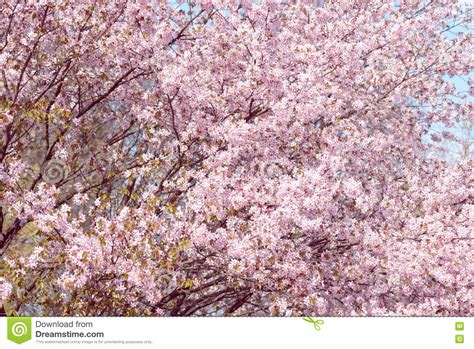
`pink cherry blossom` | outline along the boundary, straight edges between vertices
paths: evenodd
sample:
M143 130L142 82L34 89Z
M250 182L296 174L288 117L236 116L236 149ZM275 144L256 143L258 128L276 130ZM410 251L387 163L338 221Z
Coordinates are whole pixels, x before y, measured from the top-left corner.
M448 78L472 73L473 35L465 28L472 20L473 6L455 1L290 1L192 2L179 6L168 1L115 0L111 2L4 0L0 6L0 193L2 232L0 239L0 309L8 314L117 316L156 315L323 315L342 316L381 315L472 316L474 307L473 188L473 158L465 155L462 161L446 161L436 155L444 141L456 142L456 132L432 132L436 125L452 129L473 117L472 100L465 91L458 91Z

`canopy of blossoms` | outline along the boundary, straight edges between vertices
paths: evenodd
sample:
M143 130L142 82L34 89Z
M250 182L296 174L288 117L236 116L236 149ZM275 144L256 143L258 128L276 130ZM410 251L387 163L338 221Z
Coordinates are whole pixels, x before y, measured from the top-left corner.
M426 155L429 144L421 140L435 121L451 126L472 115L472 80L468 92L458 91L448 77L469 75L473 68L473 35L467 29L449 37L445 34L472 23L473 7L452 0L287 1L230 2L212 1L176 6L161 0L62 1L2 0L0 7L0 222L0 304L6 314L70 315L474 315L473 183L472 159L452 164Z

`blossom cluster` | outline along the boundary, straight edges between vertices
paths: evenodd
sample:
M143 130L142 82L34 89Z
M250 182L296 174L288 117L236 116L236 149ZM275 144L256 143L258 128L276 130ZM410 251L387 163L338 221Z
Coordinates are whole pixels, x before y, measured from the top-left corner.
M0 305L7 314L57 315L473 315L474 303L473 194L472 159L454 164L425 156L430 145L422 140L434 123L452 125L473 115L471 101L445 78L471 73L473 36L464 30L452 37L445 34L472 21L472 6L450 0L426 1L247 1L237 2L209 1L176 5L164 0L62 1L4 0L0 20L0 116L1 138L0 194L2 233L0 240Z

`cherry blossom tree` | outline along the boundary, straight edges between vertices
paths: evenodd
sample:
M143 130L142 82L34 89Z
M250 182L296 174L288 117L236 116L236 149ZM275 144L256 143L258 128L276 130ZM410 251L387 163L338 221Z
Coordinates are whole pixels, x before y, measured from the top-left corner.
M443 33L472 23L473 7L450 0L406 0L250 2L207 1L176 6L160 0L62 1L3 0L0 6L0 81L1 169L0 304L6 314L71 315L474 315L473 189L472 158L450 166L442 160L425 157L427 145L422 138L436 121L449 126L472 116L472 103L444 77L465 76L472 71L472 35L466 30L449 39Z

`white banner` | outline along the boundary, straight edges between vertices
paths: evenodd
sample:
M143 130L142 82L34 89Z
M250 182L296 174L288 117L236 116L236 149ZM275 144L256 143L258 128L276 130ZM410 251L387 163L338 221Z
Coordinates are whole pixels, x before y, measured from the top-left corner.
M474 348L474 318L307 318L305 322L304 318L114 318L66 317L62 318L0 318L0 348L32 347L45 348L71 348L76 347L99 348L123 346L154 348L263 348L428 348Z

